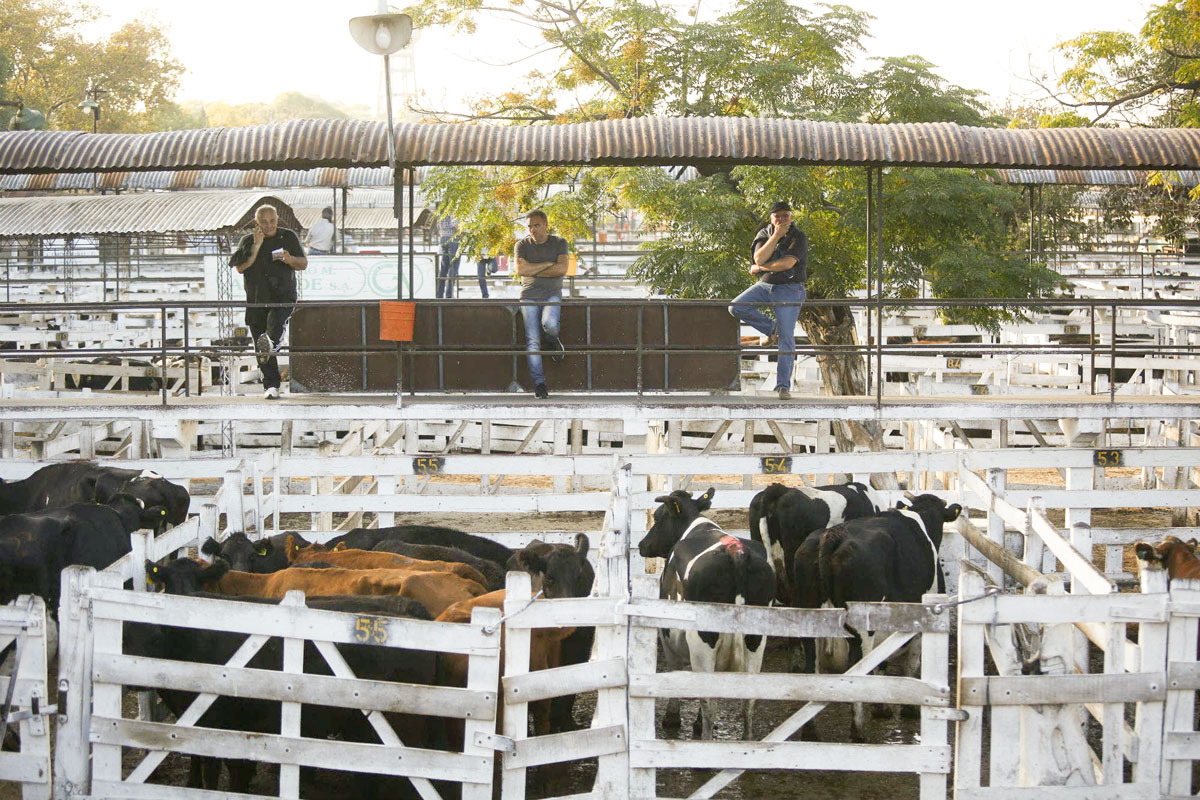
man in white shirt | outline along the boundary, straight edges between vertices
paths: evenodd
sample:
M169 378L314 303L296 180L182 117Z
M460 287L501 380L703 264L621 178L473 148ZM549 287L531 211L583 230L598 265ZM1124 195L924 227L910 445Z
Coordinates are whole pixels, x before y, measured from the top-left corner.
M305 243L308 249L309 254L327 254L333 251L335 228L333 221L333 210L330 206L322 210L320 218L307 233Z

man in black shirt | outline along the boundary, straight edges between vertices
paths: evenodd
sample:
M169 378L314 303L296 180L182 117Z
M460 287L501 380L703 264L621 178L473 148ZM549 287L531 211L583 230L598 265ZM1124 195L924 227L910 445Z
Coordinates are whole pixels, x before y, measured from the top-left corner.
M731 315L762 333L769 341L778 340L777 378L775 390L781 399L790 399L790 388L795 357L795 328L806 292L808 242L805 233L793 224L790 205L779 201L770 208L770 222L760 229L752 242L750 274L758 277L757 282L734 299L728 309ZM760 305L772 306L775 321L758 309Z
M548 219L544 211L536 209L527 213L529 236L517 242L514 253L518 275L522 278L521 305L525 331L528 366L536 398L549 398L540 350L550 351L556 363L563 359L564 348L559 338L560 326L563 277L569 269L568 244L564 238L549 234Z
M257 207L253 232L242 239L230 262L243 276L246 298L249 304L278 304L272 307L247 307L245 320L251 334L262 373L265 399L278 399L281 378L275 353L281 342L286 325L297 300L295 272L307 268L306 254L295 232L278 226L278 212L273 206L265 204Z

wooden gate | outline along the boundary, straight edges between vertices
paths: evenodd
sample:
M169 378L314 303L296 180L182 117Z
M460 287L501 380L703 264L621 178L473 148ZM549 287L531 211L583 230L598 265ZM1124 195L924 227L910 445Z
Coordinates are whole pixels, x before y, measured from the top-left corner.
M47 687L47 620L45 606L41 598L23 595L13 603L0 606L0 652L13 645L4 663L5 675L0 676L0 731L17 730L21 748L16 752L0 752L0 776L21 785L23 800L46 800L51 795L50 746L50 727L48 718L56 709L49 705Z
M306 608L301 593L291 593L277 606L216 599L121 591L118 577L82 568L68 568L63 575L61 674L70 695L59 727L55 769L59 795L153 798L194 796L189 790L145 783L156 767L171 753L256 761L279 766L279 798L299 797L300 766L385 776L407 776L426 800L440 797L431 780L461 782L463 798L491 798L494 751L474 743L494 733L499 666L499 611L478 608L470 625L452 625L395 617L365 616ZM356 677L336 645L364 645L466 654L470 658L467 689L385 682ZM131 655L123 643L123 623L146 623L244 634L246 638L227 664L207 664ZM219 695L279 702L279 732L273 733L197 727L196 723ZM465 745L460 753L407 746L384 713L456 718L465 722ZM301 735L301 709L306 704L361 710L380 742L360 743ZM122 712L122 690L129 686L200 692L174 724L127 718ZM282 638L282 670L248 668L252 656L272 638ZM306 674L304 657L308 642L324 657L331 675Z

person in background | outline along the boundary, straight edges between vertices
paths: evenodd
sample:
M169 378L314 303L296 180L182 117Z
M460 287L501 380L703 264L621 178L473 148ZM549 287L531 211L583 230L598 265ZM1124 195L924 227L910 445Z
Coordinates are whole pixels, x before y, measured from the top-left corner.
M559 363L564 357L564 348L559 338L563 277L569 269L568 245L565 239L549 234L547 214L538 208L526 214L529 236L517 242L515 249L517 273L521 278L522 286L520 297L521 301L536 301L521 306L526 336L527 359L535 396L540 399L548 398L548 394L542 358L538 351L552 351L554 360Z
M288 320L297 301L296 273L307 268L307 257L298 237L293 230L278 227L279 217L275 207L265 204L256 208L253 232L243 237L229 264L243 275L247 304L276 304L270 307L247 307L245 321L250 331L261 370L265 399L278 399L281 377L275 352L281 344Z
M457 240L458 227L456 222L448 216L443 218L439 224L439 262L437 273L435 292L437 298L453 298L461 257L459 253L460 246Z
M781 400L791 399L790 388L795 358L795 328L806 292L808 241L805 233L793 224L791 206L786 202L777 202L770 208L770 221L758 231L751 244L750 274L757 277L758 281L734 299L728 308L729 313L742 322L749 325L765 336L764 344L777 343L778 349L776 392ZM775 321L758 309L761 304L773 307Z
M489 299L489 292L487 280L488 276L496 272L496 257L486 255L486 251L481 251L479 259L477 261L477 276L481 292L482 299Z
M334 246L336 229L333 223L334 213L332 207L326 207L321 212L321 217L309 230L306 236L305 243L310 254L328 254L333 252Z

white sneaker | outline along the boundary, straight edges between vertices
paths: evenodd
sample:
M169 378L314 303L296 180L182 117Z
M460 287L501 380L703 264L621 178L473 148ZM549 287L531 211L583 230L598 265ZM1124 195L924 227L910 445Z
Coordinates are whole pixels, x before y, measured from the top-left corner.
M279 389L275 387L271 387L264 391L263 398L268 400L279 399L280 395Z

